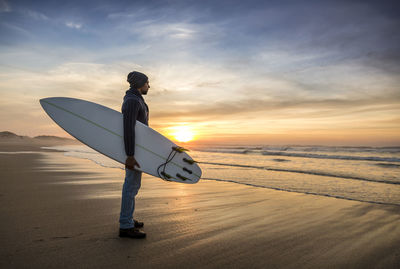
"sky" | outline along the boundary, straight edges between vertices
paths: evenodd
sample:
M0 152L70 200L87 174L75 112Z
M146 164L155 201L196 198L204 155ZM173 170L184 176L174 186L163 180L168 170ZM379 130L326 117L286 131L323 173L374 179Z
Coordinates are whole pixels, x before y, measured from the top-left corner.
M400 5L393 1L227 1L73 1L22 1L0 0L0 131L10 131L23 135L35 136L40 134L69 136L47 116L39 104L39 98L63 96L89 100L120 111L123 96L129 87L125 76L134 69L148 75L151 87L145 99L150 109L150 127L172 138L171 134L181 127L192 130L198 143L255 144L287 144L377 146L400 145Z

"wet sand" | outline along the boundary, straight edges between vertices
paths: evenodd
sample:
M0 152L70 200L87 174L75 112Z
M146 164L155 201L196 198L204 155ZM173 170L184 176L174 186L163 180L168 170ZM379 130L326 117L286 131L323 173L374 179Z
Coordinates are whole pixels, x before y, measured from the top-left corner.
M136 205L136 218L145 222L146 240L137 240L118 237L118 219L124 170L103 168L90 161L68 157L59 152L39 152L32 153L0 153L0 211L1 217L0 268L320 268L400 268L400 207L388 206L258 188L230 183L204 180L195 185L189 185L166 182L144 174Z

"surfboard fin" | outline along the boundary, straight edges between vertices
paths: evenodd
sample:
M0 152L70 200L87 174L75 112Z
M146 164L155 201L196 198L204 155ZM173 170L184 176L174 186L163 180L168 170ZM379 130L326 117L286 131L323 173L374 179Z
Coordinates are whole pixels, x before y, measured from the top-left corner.
M173 177L168 174L162 171L160 174L164 177L164 179L168 180Z
M185 167L183 167L183 170L190 174L192 174L192 171L190 170Z
M185 158L183 158L183 161L189 164L197 163L197 161Z
M176 177L183 180L184 181L189 180L190 182L190 179L181 175L178 173L177 172Z
M179 146L175 146L171 148L173 149L173 150L178 152L181 153L185 151L189 151L189 150Z

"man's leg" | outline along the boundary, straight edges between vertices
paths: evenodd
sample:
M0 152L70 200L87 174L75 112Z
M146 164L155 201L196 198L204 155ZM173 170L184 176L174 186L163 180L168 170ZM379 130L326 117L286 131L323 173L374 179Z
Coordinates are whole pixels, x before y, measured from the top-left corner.
M141 186L141 178L142 172L134 170L126 169L125 168L126 172L125 181L123 186L122 193L121 209L119 223L120 221L120 229L127 229L134 227L133 215L135 207L135 197L139 190Z

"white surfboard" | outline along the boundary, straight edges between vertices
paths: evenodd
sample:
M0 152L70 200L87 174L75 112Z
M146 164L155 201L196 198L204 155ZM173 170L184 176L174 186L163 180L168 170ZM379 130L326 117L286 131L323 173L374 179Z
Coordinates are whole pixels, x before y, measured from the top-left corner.
M98 104L78 99L61 97L41 98L40 103L48 115L63 129L77 139L95 150L123 164L124 164L127 157L125 153L123 133L123 117L122 113ZM135 169L166 180L191 184L198 182L202 173L200 168L186 152L181 150L178 146L167 138L156 131L136 120L135 131L135 158L142 167Z

